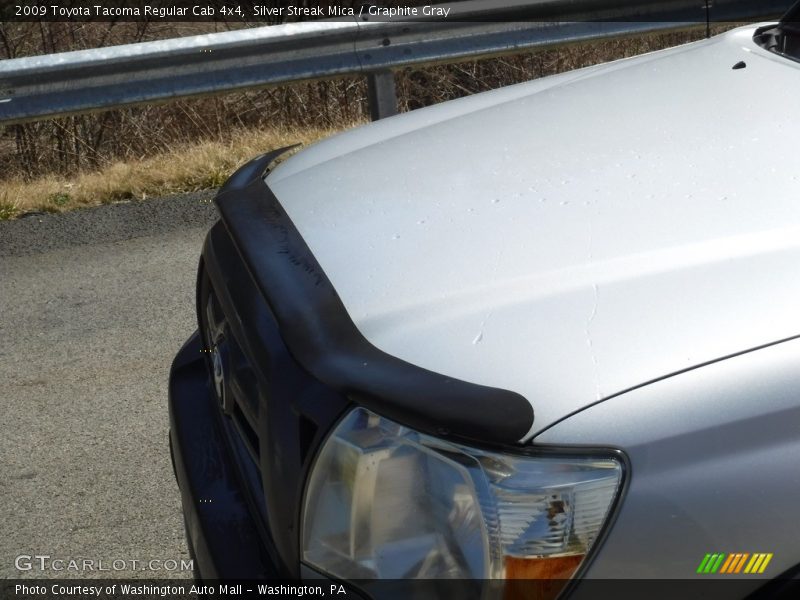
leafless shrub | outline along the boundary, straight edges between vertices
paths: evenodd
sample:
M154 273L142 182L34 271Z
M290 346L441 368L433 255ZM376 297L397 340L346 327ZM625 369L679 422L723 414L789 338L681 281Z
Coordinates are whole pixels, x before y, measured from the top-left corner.
M0 136L0 178L34 179L49 174L68 175L85 170L94 170L122 160L139 160L203 140L222 141L229 139L231 131L254 128L291 127L336 128L365 118L367 113L366 86L362 78L343 78L335 80L295 84L276 88L233 93L220 96L82 115L8 127ZM518 55L440 66L401 69L396 76L401 110L410 110L446 100L559 72L682 43L700 37L703 31L672 33L585 44ZM0 55L7 58L187 35L228 28L226 24L200 23L10 23L0 24Z

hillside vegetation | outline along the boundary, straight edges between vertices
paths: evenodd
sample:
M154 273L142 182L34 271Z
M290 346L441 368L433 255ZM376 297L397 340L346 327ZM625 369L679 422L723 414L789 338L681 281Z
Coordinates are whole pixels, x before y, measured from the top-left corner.
M58 212L78 206L139 199L170 193L216 187L240 164L257 153L292 142L306 143L367 121L366 85L362 78L340 78L161 104L89 114L6 127L0 135L0 220L29 211ZM498 87L701 39L703 29L576 45L452 65L400 69L396 74L400 110L406 111ZM209 32L222 28L221 24L88 23L0 23L0 58L10 58Z

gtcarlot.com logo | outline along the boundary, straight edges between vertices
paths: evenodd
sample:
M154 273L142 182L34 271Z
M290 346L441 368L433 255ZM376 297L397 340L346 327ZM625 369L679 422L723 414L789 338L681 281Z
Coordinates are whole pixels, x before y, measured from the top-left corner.
M699 574L763 574L774 553L707 553L702 560L696 571Z
M79 572L144 571L193 571L193 560L157 559L146 560L132 559L56 558L49 555L37 554L29 555L23 554L16 557L14 563L16 570L23 572L33 571L46 572Z

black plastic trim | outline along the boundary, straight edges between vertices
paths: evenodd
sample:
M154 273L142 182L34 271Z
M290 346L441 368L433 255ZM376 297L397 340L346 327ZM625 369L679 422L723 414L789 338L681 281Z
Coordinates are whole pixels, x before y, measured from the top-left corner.
M262 536L266 544L276 546L280 560L277 565L282 577L296 578L299 565L298 532L300 520L300 499L312 456L336 420L352 403L347 397L313 378L291 355L283 339L270 309L254 282L234 243L223 224L219 221L209 232L203 248L203 267L199 274L198 287L201 297L212 292L218 301L229 338L239 346L256 380L253 398L258 400L257 432L259 437L260 458L258 464L261 478L252 476L244 443L237 435L227 435L227 442L243 452L235 452L242 475L242 484L254 502L264 502L256 508L264 516ZM229 417L225 415L222 419L229 434L235 427Z
M219 411L211 390L199 335L195 333L183 346L174 359L170 372L169 387L170 447L176 478L180 489L188 542L194 557L195 575L200 578L219 579L258 579L279 577L277 553L260 539L255 521L237 480L236 468L230 458L217 416Z
M286 148L258 157L238 170L221 189L215 200L224 224L251 276L272 311L286 345L297 362L317 380L346 395L353 401L390 419L431 434L488 443L516 443L529 432L533 423L533 409L527 400L515 392L471 383L441 375L411 364L381 351L366 340L353 322L333 286L278 200L263 180L264 171Z

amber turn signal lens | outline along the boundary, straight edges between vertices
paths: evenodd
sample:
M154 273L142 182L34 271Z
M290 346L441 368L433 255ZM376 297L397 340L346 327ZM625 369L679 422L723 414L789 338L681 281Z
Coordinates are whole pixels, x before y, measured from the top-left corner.
M505 557L505 577L507 581L504 591L504 600L554 600L558 595L584 559L583 553L565 556L524 558L518 557Z

